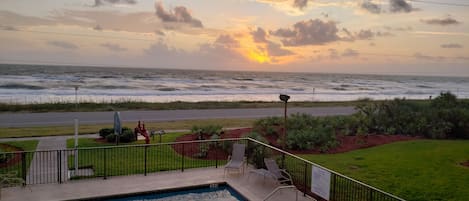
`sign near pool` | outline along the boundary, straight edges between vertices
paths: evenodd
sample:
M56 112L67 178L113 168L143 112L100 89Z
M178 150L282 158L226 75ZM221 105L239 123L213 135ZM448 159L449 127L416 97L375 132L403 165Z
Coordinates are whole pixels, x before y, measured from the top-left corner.
M312 192L327 200L329 200L330 194L330 187L331 173L328 171L324 169L314 166L312 166L312 178L311 183L312 181L311 190Z

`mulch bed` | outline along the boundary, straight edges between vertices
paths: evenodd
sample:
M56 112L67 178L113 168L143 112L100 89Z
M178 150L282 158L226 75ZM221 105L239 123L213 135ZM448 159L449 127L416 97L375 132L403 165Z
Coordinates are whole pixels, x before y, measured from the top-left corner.
M14 155L14 156L6 161L7 162L0 163L0 168L7 167L14 165L20 162L21 160L21 154L19 153L15 154ZM0 144L0 148L3 150L9 150L8 152L20 151L24 151L21 148L14 146L6 144Z
M373 135L355 136L346 136L340 135L336 138L339 142L338 146L325 152L322 152L318 149L297 151L299 150L286 150L289 152L295 154L315 154L326 153L330 154L341 153L366 148L401 141L406 141L420 139L420 137L416 137L403 135L394 135L372 134ZM180 154L189 157L194 157L200 152L199 145L195 144L190 145L186 144L183 153L182 144L173 145L173 149ZM238 129L227 131L221 135L221 138L235 138L242 137L252 131L251 127L250 128ZM220 149L211 147L208 152L207 157L202 159L212 160L217 159L226 159L229 154ZM197 134L187 134L176 139L176 142L187 141L193 141L197 140ZM266 139L272 146L281 147L277 142L277 138L274 136L267 136ZM208 139L211 137L207 135L203 139Z

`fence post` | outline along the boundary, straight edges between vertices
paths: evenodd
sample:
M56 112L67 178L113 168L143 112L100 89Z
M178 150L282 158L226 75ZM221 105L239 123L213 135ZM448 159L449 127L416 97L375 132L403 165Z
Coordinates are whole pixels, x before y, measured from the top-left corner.
M369 195L368 200L371 201L372 201L373 197L372 194L373 196L373 190L371 188L367 188L369 189L369 193L368 197Z
M250 140L248 139L246 139L246 158L249 159L250 157L250 152L248 151L250 148Z
M26 184L26 175L27 177L26 172L26 153L24 152L21 153L22 163L22 178L24 182L23 185L24 187Z
M58 183L62 183L61 172L62 172L61 167L62 169L61 165L62 167L61 160L61 150L57 150L57 157L58 155L57 162L58 178Z
M107 179L107 156L106 151L107 153L107 148L104 148L103 151L104 160L103 158L104 166L104 179Z
M281 167L282 169L286 169L285 164L285 153L282 153L282 163Z
M330 199L331 200L335 200L336 192L336 182L337 176L334 172L333 174L332 181L332 195Z
M216 141L215 144L215 164L217 169L218 167L218 141Z
M148 146L146 145L145 144L144 151L144 176L147 176L147 150Z
M303 190L304 196L306 196L307 186L307 170L308 172L307 167L308 163L306 162L304 162L304 192ZM292 185L294 185L293 182Z
M181 167L181 171L184 172L184 155L185 157L184 143L182 143L182 152Z

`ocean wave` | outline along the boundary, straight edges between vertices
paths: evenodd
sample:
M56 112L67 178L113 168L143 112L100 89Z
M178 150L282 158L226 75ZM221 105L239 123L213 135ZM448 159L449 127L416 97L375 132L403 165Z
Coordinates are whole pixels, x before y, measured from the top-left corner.
M233 80L242 81L254 81L254 79L252 78L232 78Z
M345 91L348 89L341 87L335 87L331 88L337 91Z
M33 85L21 84L14 83L10 84L0 85L0 88L9 89L22 89L39 90L46 89L45 87Z
M422 88L435 88L430 86L425 85L418 85L415 87Z
M94 85L90 86L85 86L82 88L97 89L137 89L137 87L130 86L126 85Z
M220 85L202 85L199 87L206 88L215 88L224 89L227 87Z
M305 91L305 89L303 88L293 88L290 90L297 91Z
M119 77L111 75L104 75L102 76L101 76L98 78L107 79L119 78Z
M165 87L163 88L159 88L156 90L161 91L176 91L180 90L175 88L169 87Z

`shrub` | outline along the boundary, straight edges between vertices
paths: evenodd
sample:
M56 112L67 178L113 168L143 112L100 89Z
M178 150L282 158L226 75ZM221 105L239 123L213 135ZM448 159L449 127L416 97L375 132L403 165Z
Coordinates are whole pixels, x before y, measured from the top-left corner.
M397 99L380 103L375 103L358 106L358 118L361 125L357 133L363 132L395 134L422 135L429 138L469 138L469 107L463 102L457 100L457 97L449 92L444 92L430 102L430 104L425 104L408 101L404 99Z
M444 92L440 93L440 95L431 101L431 105L432 107L441 108L449 108L456 107L458 104L457 97L453 94L451 92L447 91L448 92Z
M334 147L337 145L335 136L334 131L330 126L323 126L321 125L316 127L296 130L294 130L288 133L287 138L286 145L287 143L288 148L292 149L301 150L307 150L317 148L321 148L325 151L330 148Z
M122 142L127 143L135 141L135 135L133 131L129 129L125 130L123 128L123 131L121 135L119 137L119 141Z
M127 127L123 127L122 129L122 133L119 137L119 142L122 142L127 143L135 141L135 136L134 131ZM108 134L106 137L107 142L115 142L116 140L116 136L113 132L112 134Z
M198 134L198 139L201 140L203 139L203 134L208 134L213 136L214 135L220 135L221 132L223 127L220 125L208 125L200 126L194 125L191 130L192 133L194 133Z
M277 131L278 126L283 125L283 123L282 118L278 117L267 117L258 120L254 122L253 129L256 132L263 134L269 135L278 136L278 129Z
M0 163L2 163L6 162L11 158L11 154L7 154L2 150L0 150Z
M114 129L112 128L103 128L99 130L99 135L101 138L105 138L109 135L114 133Z
M115 142L116 142L116 135L114 134L110 134L106 136L106 141L108 142L112 142L110 143Z
M209 145L206 143L200 143L199 146L199 153L196 153L194 156L198 158L206 158L208 154L209 149Z
M226 152L226 153L230 153L230 150L231 152L233 146L233 142L231 141L223 141L222 140L221 145L222 150Z
M260 145L256 143L248 143L247 149L247 153L249 153L249 163L253 164L257 168L265 168L264 159L269 157L271 153L270 154L270 149L266 149L265 147ZM259 141L265 143L267 143L267 140L260 135L259 133L255 132L251 132L246 136Z

